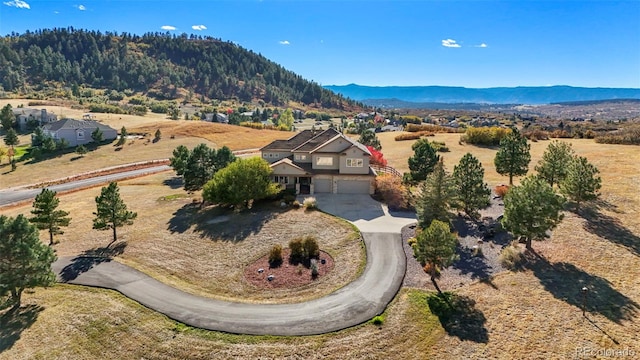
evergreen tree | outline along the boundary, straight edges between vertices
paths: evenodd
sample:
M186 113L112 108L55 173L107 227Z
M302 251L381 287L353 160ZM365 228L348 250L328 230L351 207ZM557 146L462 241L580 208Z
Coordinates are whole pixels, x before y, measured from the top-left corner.
M410 172L409 175L411 181L418 182L425 180L428 174L432 172L436 165L440 161L440 157L427 139L420 139L411 146L414 151L414 155L408 159L408 164Z
M553 187L554 184L559 184L566 176L568 167L574 155L574 152L570 143L555 140L549 144L542 157L535 169L538 173L538 175L544 179Z
M170 165L174 170L178 176L183 176L190 153L189 149L185 145L180 145L175 149L173 151L173 156L170 160Z
M12 127L8 129L4 139L5 144L10 147L10 156L12 161L13 161L14 147L15 146L19 144L19 139L16 132Z
M33 203L33 209L31 212L34 216L29 220L40 230L47 230L49 234L49 246L54 245L54 235L61 235L65 233L60 229L69 225L71 218L68 217L69 213L62 210L57 210L59 204L59 200L56 196L57 192L47 189L43 189L41 193L37 195Z
M573 158L568 167L566 176L560 184L560 191L576 203L576 208L579 208L581 202L592 200L596 199L599 195L599 191L601 187L601 179L598 174L599 170L584 157L577 156Z
M120 136L117 143L116 144L117 146L121 146L125 144L127 139L126 139L128 135L127 130L124 126L123 126L120 131Z
M446 172L442 159L436 165L432 173L429 174L421 187L421 191L416 202L416 207L418 220L420 228L426 228L434 220L444 221L447 222L449 218L449 209L455 203L456 195L455 183L452 177Z
M87 152L87 148L83 145L81 144L76 147L76 153L83 157Z
M32 146L40 146L43 144L46 137L42 129L42 127L36 127L32 136Z
M15 122L15 118L13 113L11 104L6 104L0 111L0 124L5 131L9 131L9 129L13 129Z
M0 214L0 296L9 295L14 309L20 308L21 296L25 289L41 286L49 286L55 284L55 275L51 269L51 265L56 259L53 250L40 242L37 228L33 225L22 214L13 219Z
M484 170L481 163L471 153L467 153L461 159L458 165L454 167L453 175L460 208L462 208L469 217L476 218L479 216L478 210L489 205L489 197L491 192L484 180Z
M382 147L378 138L375 132L368 129L364 129L360 134L360 138L359 136L358 142L366 146L370 146L374 148L375 150L380 151Z
M108 186L101 189L101 194L95 198L97 210L94 214L96 216L93 221L93 228L99 230L105 230L112 229L113 233L113 238L109 246L117 240L117 228L126 225L131 225L137 216L137 213L128 211L126 205L120 196L118 186L116 182L111 182Z
M153 142L157 142L161 140L161 135L162 137L161 130L159 129L157 129L154 135L154 139Z
M522 182L520 186L514 186L509 189L504 199L504 215L502 220L502 224L506 230L510 232L516 237L520 236L525 238L527 248L531 250L531 244L532 240L538 240L547 237L547 232L556 227L559 222L564 218L561 212L565 201L563 197L555 193L553 189L544 179L537 177L527 177Z
M101 143L103 140L103 133L101 129L96 127L96 129L91 133L91 137L93 141L97 143Z
M494 162L497 172L502 175L509 175L509 185L513 185L513 176L519 176L526 175L528 169L528 165L531 159L530 152L530 146L527 142L527 139L523 136L514 128L510 134L502 138L499 149L495 157Z
M441 270L451 265L456 259L456 248L458 244L457 237L450 230L448 223L435 220L428 227L418 234L414 248L414 255L419 263L423 266L423 270L430 275L431 280L434 286L440 295L444 295L436 282L436 278L439 277Z

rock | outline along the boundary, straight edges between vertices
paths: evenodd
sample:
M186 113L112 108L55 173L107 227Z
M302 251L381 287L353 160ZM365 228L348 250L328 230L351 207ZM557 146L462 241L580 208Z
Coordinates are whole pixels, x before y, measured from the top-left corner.
M283 208L287 207L286 201L285 203L284 201L280 203L280 207Z
M324 264L322 265L326 264L326 259L322 259L320 260L321 264Z
M261 273L260 274L264 272L264 270L265 269L261 268L257 270L259 272L257 273Z
M276 277L272 275L268 275L267 280L269 281L273 281L275 278Z

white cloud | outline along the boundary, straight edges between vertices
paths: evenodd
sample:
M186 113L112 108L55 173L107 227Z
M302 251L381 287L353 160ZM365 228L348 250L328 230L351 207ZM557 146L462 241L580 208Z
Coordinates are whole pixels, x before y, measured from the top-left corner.
M54 14L59 14L59 11L53 11Z
M85 11L86 9L86 7L85 6L81 4L82 5L76 5L76 8L81 11Z
M204 25L193 25L192 28L194 30L200 31L205 30L208 28Z
M30 5L26 2L21 0L10 0L12 1L3 2L3 4L7 6L19 8L24 9L30 9Z
M482 48L486 48L489 46L485 43L481 43L480 45L476 45L475 47Z
M442 41L442 46L452 48L459 48L462 46L455 41L457 40L449 39L445 39L443 40Z
M176 30L176 27L168 25L163 25L165 26L161 26L162 31L163 30L170 31Z
M285 45L290 45L290 42L287 40L283 40L278 42L280 43L278 44Z

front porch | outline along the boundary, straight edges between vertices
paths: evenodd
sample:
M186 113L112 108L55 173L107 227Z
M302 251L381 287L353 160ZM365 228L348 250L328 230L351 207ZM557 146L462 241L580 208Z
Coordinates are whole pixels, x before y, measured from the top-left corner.
M295 190L295 195L312 195L314 192L314 187L311 176L274 176L274 182L278 183L282 189Z

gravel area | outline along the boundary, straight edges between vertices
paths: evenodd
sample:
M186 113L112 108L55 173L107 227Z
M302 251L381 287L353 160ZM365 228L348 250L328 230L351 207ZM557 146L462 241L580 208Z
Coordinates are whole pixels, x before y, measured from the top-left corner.
M293 264L289 262L290 249L283 249L283 262L279 267L271 268L269 262L269 253L248 266L245 270L244 278L258 289L288 288L290 289L305 285L321 278L330 272L334 266L333 258L326 252L320 251L319 261L317 261L318 269L318 276L314 279L311 274L311 269L301 264ZM273 276L272 280L267 279L269 276Z
M496 225L498 217L502 215L504 211L502 200L492 198L491 205L480 211L481 219L476 222L461 214L453 219L453 225L458 233L459 245L457 251L459 258L449 267L441 272L438 284L442 290L451 290L479 280L485 281L490 280L492 276L504 270L499 261L499 255L502 248L510 243L512 237ZM402 285L409 287L434 289L429 276L423 270L420 264L415 260L411 246L407 243L408 239L415 236L416 224L407 226L402 229L403 246L407 257L407 271ZM495 229L494 234L489 234L491 229Z

